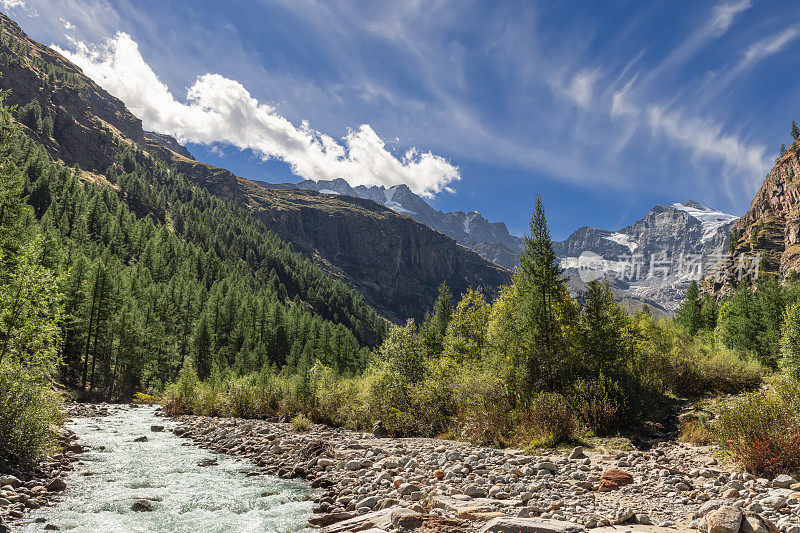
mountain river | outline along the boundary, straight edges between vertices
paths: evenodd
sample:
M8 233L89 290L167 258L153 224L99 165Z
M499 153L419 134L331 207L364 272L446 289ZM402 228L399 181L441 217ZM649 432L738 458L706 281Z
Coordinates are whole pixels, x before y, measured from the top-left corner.
M130 408L126 406L110 406L110 417L78 417L69 422L69 426L89 449L81 455L75 469L66 480L68 487L59 503L27 514L22 532L44 531L46 523L35 523L36 518L43 518L63 531L100 533L155 532L285 532L302 530L311 514L311 503L308 499L309 490L306 484L260 475L252 464L197 448L169 431L172 421L154 416L153 408ZM144 512L131 510L139 499L152 504L152 511ZM166 426L163 432L151 432L151 425ZM135 442L141 436L147 436L147 442ZM199 466L203 461L213 463L209 466Z

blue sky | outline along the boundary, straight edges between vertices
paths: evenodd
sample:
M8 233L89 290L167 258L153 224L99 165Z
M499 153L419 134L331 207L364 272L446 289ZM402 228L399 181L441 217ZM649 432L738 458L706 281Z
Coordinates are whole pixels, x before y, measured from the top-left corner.
M141 117L146 125L184 138L197 157L247 177L275 182L343 176L355 184L408 184L441 210L480 210L488 219L505 221L514 233L525 231L536 191L543 195L554 237L562 239L582 224L615 229L638 219L654 205L692 199L734 214L742 214L776 157L792 119L800 119L800 2L754 0L702 1L505 2L435 1L374 2L294 0L214 1L0 0L0 7L38 41L54 45Z

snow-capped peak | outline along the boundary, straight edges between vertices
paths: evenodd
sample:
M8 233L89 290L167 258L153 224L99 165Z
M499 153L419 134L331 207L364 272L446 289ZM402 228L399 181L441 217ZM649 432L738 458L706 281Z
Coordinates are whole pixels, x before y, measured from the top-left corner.
M705 206L693 201L687 201L683 202L671 204L670 207L687 213L701 222L703 229L703 236L700 242L705 242L712 238L721 227L738 218L738 217Z
M397 191L398 186L394 186L384 190L385 199L384 205L389 208L397 212L405 214L412 215L416 212L407 209L397 202L393 200L394 196Z

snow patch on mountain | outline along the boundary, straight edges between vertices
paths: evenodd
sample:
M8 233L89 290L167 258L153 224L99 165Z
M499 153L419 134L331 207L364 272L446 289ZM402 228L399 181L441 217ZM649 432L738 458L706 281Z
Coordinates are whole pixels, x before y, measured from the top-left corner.
M738 218L738 217L712 209L692 201L676 203L669 205L678 210L686 212L691 216L697 219L702 223L703 231L701 242L705 242L713 238L719 229L723 226Z
M610 235L602 238L616 243L626 247L633 253L637 249L638 245L637 243L631 240L630 236L622 233L614 233Z
M388 189L384 189L385 201L383 204L384 205L392 210L403 214L414 215L415 212L407 209L393 199L397 191L396 186Z

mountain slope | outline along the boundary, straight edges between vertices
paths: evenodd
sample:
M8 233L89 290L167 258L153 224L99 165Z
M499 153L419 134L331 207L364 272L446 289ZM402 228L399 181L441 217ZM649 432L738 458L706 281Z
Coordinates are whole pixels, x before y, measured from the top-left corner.
M499 287L510 282L511 273L457 243L451 238L391 209L366 199L326 194L300 189L266 189L250 181L235 176L227 171L192 161L173 153L172 164L201 183L209 190L246 208L276 234L319 262L327 271L361 292L370 304L392 320L399 321L409 317L421 319L434 302L438 285L444 281L456 293L464 292L470 287L481 287L493 294Z
M21 106L20 121L27 126L26 134L44 147L51 158L90 171L86 177L110 185L102 175L117 159L121 150L132 149L127 161L144 164L143 155L152 154L213 194L250 213L254 221L252 231L273 231L336 278L361 291L371 305L393 320L401 321L408 317L421 318L435 300L438 284L444 281L459 293L471 286L482 286L490 292L510 281L510 272L486 260L447 237L387 208L370 201L326 197L320 194L282 190L269 191L226 170L196 161L172 137L144 132L140 121L119 101L82 74L80 69L55 52L28 38L12 20L0 15L2 30L2 87L11 91L7 101ZM164 191L164 198L156 198L133 206L139 216L150 214L158 221L167 222L176 216L168 210L170 191ZM312 287L303 287L302 299L310 302L326 292ZM121 172L132 172L137 166L122 164ZM247 257L250 251L242 250L242 256ZM55 125L50 130L48 119Z

